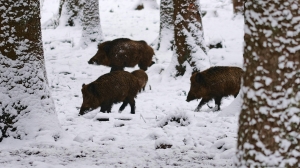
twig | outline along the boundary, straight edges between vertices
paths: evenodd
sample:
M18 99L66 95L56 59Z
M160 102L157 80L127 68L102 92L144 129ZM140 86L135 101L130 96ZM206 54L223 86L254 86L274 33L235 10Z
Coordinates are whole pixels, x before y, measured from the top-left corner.
M143 116L142 115L141 113L140 115L140 119L141 117L144 121L146 124L146 122Z

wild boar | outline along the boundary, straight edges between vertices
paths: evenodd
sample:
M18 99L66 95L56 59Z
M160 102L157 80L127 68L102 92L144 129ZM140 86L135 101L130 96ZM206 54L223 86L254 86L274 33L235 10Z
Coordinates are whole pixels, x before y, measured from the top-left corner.
M114 72L108 73L101 76L93 82L87 85L83 84L81 90L83 97L83 101L82 105L80 109L79 115L82 115L86 113L99 107L101 107L100 112L106 112L110 113L113 103L123 102L124 105L120 106L119 112L123 111L126 105L129 103L131 107L131 114L135 114L135 102L134 98L135 98L140 88L138 79L130 73L125 71L116 71Z
M152 65L154 63L152 60L153 55L155 55L154 50L144 41L136 41L126 38L121 38L110 41L107 41L99 44L97 53L87 62L90 64L103 65L111 67L111 71L124 70L124 67L133 67L137 65L137 63L141 70L142 68L145 72L146 71L148 67Z
M199 104L195 110L197 113L203 105L213 99L214 99L216 107L215 108L216 111L220 110L221 99L232 94L235 98L238 94L240 89L241 83L241 78L243 74L243 70L241 68L237 67L215 66L201 72L197 72L193 74L190 78L191 83L190 90L187 97L186 101L188 102L193 100L202 98Z
M138 79L140 88L139 92L140 91L141 93L142 88L144 92L145 88L145 87L148 81L148 76L145 71L140 69L141 70L136 70L130 73L132 74Z

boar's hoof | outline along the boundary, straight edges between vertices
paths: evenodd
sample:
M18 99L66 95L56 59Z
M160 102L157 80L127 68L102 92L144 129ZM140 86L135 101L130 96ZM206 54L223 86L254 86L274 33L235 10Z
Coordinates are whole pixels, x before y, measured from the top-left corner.
M199 112L200 110L201 109L197 107L194 111L195 112Z
M212 109L214 107L210 106L209 106L208 102L207 104L208 108Z
M215 112L220 111L220 108L217 106L215 106L212 111Z

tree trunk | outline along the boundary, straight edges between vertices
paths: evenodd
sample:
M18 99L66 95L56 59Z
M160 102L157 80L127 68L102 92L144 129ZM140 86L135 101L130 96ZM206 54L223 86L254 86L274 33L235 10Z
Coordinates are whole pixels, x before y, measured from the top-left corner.
M244 0L233 0L233 9L235 14L243 14L244 12Z
M62 0L66 2L64 3L66 11L65 10L63 14L67 16L68 18L66 23L64 23L66 27L67 26L77 26L75 25L80 24L81 14L82 16L83 1L81 0ZM62 10L64 9L59 9ZM63 5L62 7L64 7Z
M84 48L85 48L92 42L98 42L98 43L104 40L104 38L102 34L102 30L101 27L100 22L99 5L98 0L86 0L84 5L83 8L83 17L81 21L82 23L82 34L80 42L80 46Z
M80 20L82 9L83 4L82 0L60 0L59 9L58 8L58 13L56 14L50 19L41 26L46 29L48 28L52 28L55 29L60 25L62 24L66 26L70 26L72 27L77 25L80 24ZM64 16L63 19L65 20L60 19L63 17L60 16Z
M36 138L41 135L49 135L51 139L59 137L52 132L58 132L60 127L55 111L54 103L50 95L44 62L43 49L41 36L40 13L40 7L39 0L30 1L26 0L21 2L17 1L0 1L0 23L2 28L0 30L0 73L1 77L0 84L0 131L0 141L7 137L11 137L19 139L31 139Z
M299 20L300 15L299 10L299 1L295 0L289 1L281 0L277 1L269 0L260 0L256 1L245 1L245 34L244 38L245 44L244 50L245 74L243 78L244 84L242 91L244 95L243 101L244 101L239 120L238 141L238 147L237 156L238 160L237 167L300 167L300 73L300 43Z
M62 24L66 26L81 26L82 28L82 34L79 45L84 48L86 48L90 43L95 42L100 42L104 40L101 27L100 20L99 5L99 1L95 0L85 0L87 1L79 0L60 0L60 3L58 13L53 18L46 22L43 26L43 28L48 28L50 27L55 29L57 27Z
M174 13L173 4L173 0L162 0L160 6L160 27L159 36L157 41L156 48L158 50L162 49L163 50L168 50L173 49L174 37L174 24L173 17Z
M202 26L202 22L200 13L199 0L174 0L174 21L175 47L175 51L174 56L177 57L178 63L176 66L177 73L176 76L183 76L186 70L186 66L188 65L195 71L203 70L209 67L208 58L206 54L206 49L204 41L204 35Z

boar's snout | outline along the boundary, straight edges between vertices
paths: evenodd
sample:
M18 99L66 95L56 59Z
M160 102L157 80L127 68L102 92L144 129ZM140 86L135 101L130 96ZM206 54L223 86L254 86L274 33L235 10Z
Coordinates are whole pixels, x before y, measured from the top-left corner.
M154 64L156 63L153 61L152 61L149 67L150 67Z
M80 115L78 116L83 115L87 113L93 109L89 108L81 107L80 110L79 114L77 115Z
M84 110L81 108L79 113L78 116L83 115L84 115L86 110Z
M194 94L190 92L189 91L186 101L189 102L195 99L196 99Z
M92 57L88 62L88 64L96 64L96 63L95 59L94 61Z

